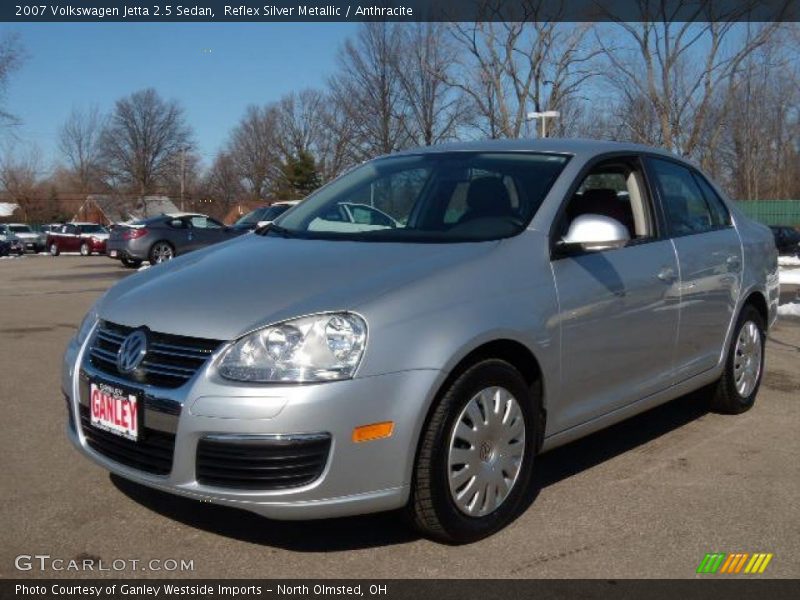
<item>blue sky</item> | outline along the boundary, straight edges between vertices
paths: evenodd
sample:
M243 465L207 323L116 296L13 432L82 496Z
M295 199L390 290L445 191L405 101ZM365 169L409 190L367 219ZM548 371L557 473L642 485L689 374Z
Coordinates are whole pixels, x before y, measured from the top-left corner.
M23 121L16 134L19 138L38 147L46 166L57 157L57 131L73 107L97 106L101 111L109 111L117 98L146 87L154 87L163 97L178 99L185 109L187 120L193 126L199 151L207 163L211 161L248 104L273 102L289 91L322 85L334 69L337 50L346 37L356 31L353 23L241 24L200 23L184 24L82 23L78 24L22 24L0 30L18 32L29 56L22 69L13 75L5 100L7 110Z

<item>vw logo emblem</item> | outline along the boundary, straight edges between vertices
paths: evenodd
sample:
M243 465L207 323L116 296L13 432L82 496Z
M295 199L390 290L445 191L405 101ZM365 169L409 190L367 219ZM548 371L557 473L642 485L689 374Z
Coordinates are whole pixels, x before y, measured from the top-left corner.
M125 374L130 373L139 367L144 359L147 352L148 340L146 333L142 330L136 330L127 336L121 344L117 354L116 364L119 371Z

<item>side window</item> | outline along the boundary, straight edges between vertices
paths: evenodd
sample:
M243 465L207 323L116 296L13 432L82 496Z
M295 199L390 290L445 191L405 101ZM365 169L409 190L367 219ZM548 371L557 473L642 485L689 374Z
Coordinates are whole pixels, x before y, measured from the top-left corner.
M182 219L173 219L167 222L170 228L179 229L185 229L187 226L187 222Z
M715 228L711 212L702 192L690 170L672 161L653 158L649 159L664 208L669 228L672 235L686 235L705 232Z
M712 222L715 227L722 228L726 227L730 225L730 216L727 208L716 192L704 177L698 173L694 173L695 179L700 187L705 199L709 206L712 218Z
M207 217L199 216L195 216L190 219L193 228L202 229L216 229L221 228L221 225L213 220Z
M72 235L76 235L79 233L78 228L74 225L66 225L64 228L64 233Z
M631 239L648 239L655 235L650 204L644 183L640 161L634 157L620 157L601 162L594 166L581 182L573 195L568 201L561 227L560 236L566 235L573 220L580 216L590 214L601 215L615 219L627 228Z

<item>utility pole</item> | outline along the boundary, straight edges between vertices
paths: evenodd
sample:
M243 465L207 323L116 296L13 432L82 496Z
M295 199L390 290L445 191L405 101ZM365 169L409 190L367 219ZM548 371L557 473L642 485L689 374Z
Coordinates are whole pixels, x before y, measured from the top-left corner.
M185 155L186 147L182 146L180 150L180 210L185 213L184 202L185 180Z

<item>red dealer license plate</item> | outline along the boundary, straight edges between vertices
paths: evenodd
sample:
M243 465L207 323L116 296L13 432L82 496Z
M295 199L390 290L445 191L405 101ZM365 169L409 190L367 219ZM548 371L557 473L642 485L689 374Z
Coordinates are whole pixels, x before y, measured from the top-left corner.
M139 405L137 396L111 385L100 383L90 383L90 406L91 424L95 427L134 441L139 438Z

